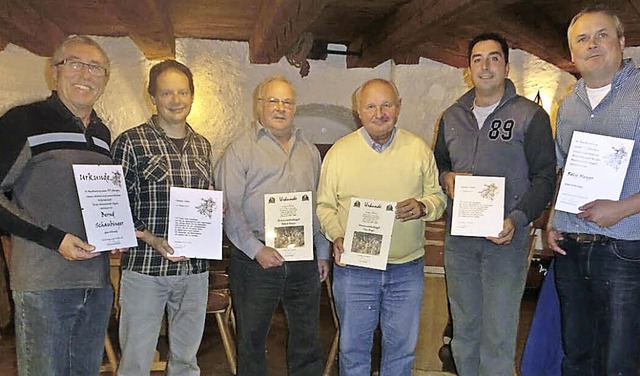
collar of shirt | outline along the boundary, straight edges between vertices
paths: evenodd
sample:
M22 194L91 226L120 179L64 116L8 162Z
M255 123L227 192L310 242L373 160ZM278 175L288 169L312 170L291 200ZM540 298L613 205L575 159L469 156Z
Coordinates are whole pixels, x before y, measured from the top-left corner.
M59 96L55 89L47 99L48 104L64 119L75 122L83 132L91 125L94 123L102 123L102 121L94 110L91 111L90 120L89 126L85 127L81 120L70 111L62 101Z
M273 141L279 145L278 141L272 133L257 120L254 125L254 129L256 138L257 139L264 136L269 138ZM296 140L299 136L301 129L295 126L292 130L290 140L290 145L295 144Z
M157 121L158 115L153 114L147 123L157 132L161 135L168 140L170 140L163 128L157 124ZM184 138L185 142L193 136L195 132L187 122L186 127L186 133Z
M381 153L389 147L393 140L395 136L397 128L394 127L392 131L391 135L389 139L386 143L381 145L381 144L375 142L368 133L363 126L360 130L363 137L369 146L375 151L379 153Z

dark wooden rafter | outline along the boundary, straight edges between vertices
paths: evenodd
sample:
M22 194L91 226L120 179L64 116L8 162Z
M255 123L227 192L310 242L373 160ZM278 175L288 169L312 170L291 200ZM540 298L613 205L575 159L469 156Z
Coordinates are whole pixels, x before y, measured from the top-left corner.
M263 2L259 15L249 40L250 59L252 63L264 64L277 62L295 44L299 37L318 17L329 0L271 0Z
M493 9L516 0L415 0L397 9L395 13L383 21L380 27L376 27L374 33L365 37L362 46L361 57L352 56L347 59L347 67L375 67L389 58L409 51L416 45L422 44L431 40L437 40L438 35L447 31L444 25L453 23L458 19L464 18L468 14L480 12L484 9Z
M415 47L415 51L425 58L458 68L464 68L468 67L467 50L467 40L464 39L462 32L453 31L453 33L449 27L449 35L443 36L437 41L431 41L425 42ZM456 39L450 36L451 33L456 34Z
M46 18L26 1L18 0L0 0L0 45L4 48L8 41L41 56L50 56L59 43L66 37L66 33L51 21Z
M134 42L147 58L152 60L157 59L175 58L175 44L174 29L168 12L166 8L166 2L161 0L115 0L114 4L117 8L120 18L129 31L129 35Z
M487 15L486 21L500 30L508 40L512 48L519 48L540 58L570 73L576 73L576 68L571 60L566 37L566 29L563 27L550 22L533 9L524 9L524 11L495 12L491 15Z
M347 67L374 67L387 60L391 56L411 46L419 44L429 38L428 31L436 26L443 19L451 16L462 8L469 5L473 0L415 0L399 8L394 14L382 21L379 27L375 27L374 32L363 38L361 56L352 56L347 59Z
M5 47L6 47L8 43L8 39L6 38L2 35L0 35L0 51L3 51Z

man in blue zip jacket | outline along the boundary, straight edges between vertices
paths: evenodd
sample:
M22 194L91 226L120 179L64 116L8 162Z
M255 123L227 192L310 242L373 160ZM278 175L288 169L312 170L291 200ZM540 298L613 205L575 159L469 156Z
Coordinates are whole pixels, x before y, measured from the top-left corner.
M553 193L555 185L555 159L553 139L548 115L540 106L517 94L513 83L507 77L509 70L509 49L506 41L501 35L489 33L476 36L468 46L469 68L474 87L443 113L439 126L435 154L442 185L446 194L453 200L455 176L462 175L505 177L505 212L502 231L494 237L451 236L451 212L447 217L447 230L445 236L445 270L454 331L451 345L455 364L459 375L511 376L514 368L515 346L521 297L523 293L528 269L528 224L540 215Z

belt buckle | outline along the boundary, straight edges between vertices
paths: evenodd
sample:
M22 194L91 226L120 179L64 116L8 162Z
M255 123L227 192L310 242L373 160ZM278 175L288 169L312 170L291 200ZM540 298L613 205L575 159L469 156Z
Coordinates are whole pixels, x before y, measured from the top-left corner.
M594 243L598 242L598 237L596 234L578 233L576 239L576 243L587 244Z

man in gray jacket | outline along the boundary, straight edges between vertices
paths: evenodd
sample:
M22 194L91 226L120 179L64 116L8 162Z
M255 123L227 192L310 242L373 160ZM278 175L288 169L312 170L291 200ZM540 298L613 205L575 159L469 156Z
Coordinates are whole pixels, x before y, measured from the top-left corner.
M553 193L555 184L555 155L549 117L541 107L523 97L516 94L514 84L506 77L509 71L507 42L502 36L495 34L482 34L473 39L468 48L470 76L475 86L444 112L439 126L435 155L440 174L440 180L446 194L453 200L454 186L456 175L505 177L505 211L502 231L494 237L451 236L451 212L447 218L447 229L445 237L445 269L454 330L452 342L453 356L459 375L511 376L513 371L520 302L527 274L528 224L540 215Z

